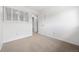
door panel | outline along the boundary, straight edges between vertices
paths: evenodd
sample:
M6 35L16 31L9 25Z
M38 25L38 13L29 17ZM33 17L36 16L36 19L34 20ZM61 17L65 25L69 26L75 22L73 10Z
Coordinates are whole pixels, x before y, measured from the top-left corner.
M33 25L32 23L33 28L33 32L36 33L38 32L38 22L37 17L32 17L32 19Z

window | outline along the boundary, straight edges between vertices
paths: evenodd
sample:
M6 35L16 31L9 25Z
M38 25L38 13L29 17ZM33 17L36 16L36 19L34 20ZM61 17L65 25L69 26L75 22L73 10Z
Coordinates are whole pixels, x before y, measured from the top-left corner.
M7 20L11 20L11 8L4 7L6 8L4 8L5 10L5 17Z
M14 9L13 10L13 20L16 21L18 20L18 11Z
M24 16L25 21L28 22L29 21L28 17L29 19L28 13L25 13Z
M21 10L20 13L19 17L20 21L24 21L24 14Z

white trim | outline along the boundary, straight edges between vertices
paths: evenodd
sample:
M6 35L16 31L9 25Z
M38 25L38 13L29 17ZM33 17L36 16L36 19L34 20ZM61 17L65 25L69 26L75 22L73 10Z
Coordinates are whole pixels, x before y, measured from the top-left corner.
M72 42L66 40L62 40L63 39L58 37L52 36L52 37L48 35L42 34L44 33L39 33L39 34L52 38L56 38L54 39L60 40L64 42L65 42L75 45L79 46L79 44Z
M62 38L57 37L53 37L54 38L58 40L61 40L61 41L69 43L75 45L79 46L79 44L76 44L76 43L65 40L62 40ZM52 38L52 37L51 37L51 38Z
M31 37L33 35L31 34L27 35L29 36L20 36L16 38L10 39L12 40L3 41L3 43L7 43L12 41L22 39L20 38Z

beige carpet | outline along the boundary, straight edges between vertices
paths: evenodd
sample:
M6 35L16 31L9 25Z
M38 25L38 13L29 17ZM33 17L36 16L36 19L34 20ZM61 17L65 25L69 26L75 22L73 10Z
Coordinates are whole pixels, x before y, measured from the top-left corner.
M73 45L59 40L52 38L47 37L39 34L35 34L34 32L33 37L25 38L17 40L10 42L4 44L1 51L4 52L65 52L63 51L68 52L75 52L79 51L79 46Z

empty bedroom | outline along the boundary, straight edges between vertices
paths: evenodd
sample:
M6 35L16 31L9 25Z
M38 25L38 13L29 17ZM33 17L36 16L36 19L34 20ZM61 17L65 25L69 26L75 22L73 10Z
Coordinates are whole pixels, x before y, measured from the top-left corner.
M79 52L79 7L77 6L0 6L0 52Z

